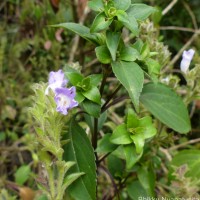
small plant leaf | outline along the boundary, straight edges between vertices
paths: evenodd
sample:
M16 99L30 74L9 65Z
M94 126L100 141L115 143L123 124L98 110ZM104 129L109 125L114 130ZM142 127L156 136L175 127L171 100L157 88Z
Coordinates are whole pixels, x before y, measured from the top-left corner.
M26 165L23 165L19 168L18 169L15 174L15 182L19 184L19 185L23 185L28 179L30 175L31 171L30 166Z
M139 153L141 154L136 153L136 149L134 145L135 144L131 144L127 145L123 145L124 153L126 161L126 167L127 169L131 169L137 162L141 157L143 152Z
M137 20L136 19L131 13L122 11L121 10L117 12L117 14L118 20L122 22L125 27L130 30L133 34L133 35L138 36L139 32Z
M102 31L109 27L109 26L112 22L112 20L110 19L106 19L106 16L104 12L103 12L101 13L100 13L96 16L90 29L91 34L92 33Z
M88 99L98 104L101 104L101 96L99 91L97 87L92 87L88 90L81 93Z
M97 58L101 63L106 64L112 63L111 62L111 58L110 53L107 47L105 46L107 45L103 45L103 46L96 47L95 50Z
M121 34L118 32L113 32L107 31L106 34L106 44L109 50L112 57L112 60L115 61L116 59L116 55L120 39Z
M116 9L120 10L124 10L124 11L128 9L131 4L131 0L113 0L114 6Z
M88 2L88 6L93 10L95 11L99 11L99 12L104 10L104 8L103 1L101 0L92 0Z
M132 143L132 141L130 137L130 133L128 132L126 128L126 124L122 124L118 126L113 132L112 136L110 137L110 141L115 144L128 144Z
M152 169L147 169L149 168L142 166L144 167L141 167L138 171L138 178L141 184L146 191L148 195L148 197L155 197L155 175Z
M143 105L157 118L163 123L167 125L169 127L180 133L185 133L189 132L191 128L190 123L190 121L187 109L182 100L172 89L160 83L149 83L144 86L140 99Z
M91 85L97 87L100 83L100 82L102 79L102 74L92 74L88 76L90 79L90 81Z
M128 13L129 14L136 18L137 20L141 20L142 21L146 19L154 12L155 12L155 9L152 7L145 4L132 4L127 11Z
M138 51L134 48L129 46L122 48L120 52L120 59L124 61L134 61L140 57L140 55Z
M85 39L96 44L100 44L101 43L101 39L103 36L99 33L93 33L95 34L90 33L90 29L87 27L83 25L71 22L67 22L69 23L64 23L53 25L50 26L54 27L58 27L65 28L72 31L80 36Z
M192 179L200 179L200 167L199 169L200 163L200 150L186 149L188 150L183 150L177 153L174 157L171 162L171 166L182 167L180 166L187 165L188 168L185 174L186 177L192 177ZM174 171L173 169L172 171Z
M103 138L101 138L98 142L98 146L96 150L96 152L101 153L105 153L103 154L109 153L115 150L118 146L118 145L111 143L110 140L111 135L112 134L108 133L104 135Z
M136 111L139 111L139 100L140 94L142 90L144 78L144 75L142 70L137 63L133 62L125 62L121 61L119 62L112 62L112 68L114 73L117 78L127 90L132 101L135 107Z
M82 103L83 104L81 104L86 112L92 116L98 118L100 115L101 107L100 105L89 100L85 99Z
M142 196L143 198L147 198L149 197L146 192L145 189L144 189L139 181L134 181L132 182L127 186L127 190L128 194L132 200L134 200L138 199Z

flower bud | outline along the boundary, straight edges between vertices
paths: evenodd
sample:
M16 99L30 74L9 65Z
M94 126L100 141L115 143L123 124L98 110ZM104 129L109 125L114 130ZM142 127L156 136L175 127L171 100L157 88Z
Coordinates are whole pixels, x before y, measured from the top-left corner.
M189 68L189 66L194 55L195 51L193 49L189 49L191 50L185 51L183 52L182 56L182 60L180 66L182 72L187 73L187 72Z

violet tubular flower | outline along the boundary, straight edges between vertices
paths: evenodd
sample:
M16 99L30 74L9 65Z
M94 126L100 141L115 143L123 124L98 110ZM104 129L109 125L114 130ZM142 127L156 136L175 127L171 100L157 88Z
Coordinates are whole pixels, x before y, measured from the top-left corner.
M72 88L56 88L55 91L55 99L57 106L56 110L64 115L67 115L68 114L68 110L73 108L74 107L78 106L78 101L77 103L74 99L76 92L76 91L75 87L70 87Z
M180 66L182 72L187 73L187 72L189 68L189 66L194 55L195 51L193 49L189 49L191 50L185 51L183 52L182 56L182 60Z
M49 89L52 89L54 93L56 88L60 88L65 87L68 81L69 80L65 79L65 76L63 71L61 70L60 70L56 72L51 71L53 72L50 72L49 77L49 84L45 91L45 94L48 95L49 93Z

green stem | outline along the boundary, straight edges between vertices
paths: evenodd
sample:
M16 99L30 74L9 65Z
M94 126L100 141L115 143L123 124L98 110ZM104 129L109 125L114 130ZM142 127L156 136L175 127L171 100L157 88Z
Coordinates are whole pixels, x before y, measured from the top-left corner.
M59 174L57 178L57 182L58 180L57 185L57 193L56 200L60 200L63 199L63 194L62 190L63 182L65 174L64 168L63 167L62 171L57 172L59 173Z
M56 195L55 190L54 175L53 169L49 166L49 163L45 163L47 172L48 174L48 178L49 184L48 182L50 191L51 200L54 200Z

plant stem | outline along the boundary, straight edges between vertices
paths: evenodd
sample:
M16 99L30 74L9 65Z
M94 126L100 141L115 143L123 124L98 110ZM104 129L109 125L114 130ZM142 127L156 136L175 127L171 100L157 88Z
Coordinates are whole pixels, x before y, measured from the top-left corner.
M55 198L55 190L54 177L53 170L50 165L49 163L45 163L47 172L48 174L49 187L50 191L50 195L52 200Z
M101 83L100 89L100 93L101 97L102 97L104 89L106 82L106 80L110 73L109 66L110 65L102 65L103 77L103 79ZM94 150L95 150L97 146L98 134L98 118L94 118L94 128L92 138L92 143ZM98 159L96 154L95 153L96 157L96 162L98 162Z
M167 150L172 151L173 151L186 146L190 144L194 144L200 142L200 138L198 138L196 139L190 140L186 142L179 144L175 146L173 146Z
M96 149L97 145L97 141L98 137L97 139L98 131L98 118L94 118L94 130L93 134L92 143L94 150Z
M72 0L70 1L72 2L70 2L72 7L73 13L74 22L78 23L78 21L77 8L76 10L77 4L79 2Z
M118 195L117 196L117 199L121 199L119 197L119 191L117 186L112 175L111 174L104 166L100 166L101 169L107 174L111 181L115 192L114 196Z
M103 78L100 88L100 92L101 96L102 96L106 82L107 79L110 73L109 66L110 65L104 65L102 66L103 74Z
M122 86L123 85L119 84L112 94L108 97L107 101L105 102L101 109L103 111L106 107L108 104L113 98L120 89Z
M120 97L119 97L115 99L109 104L107 106L106 105L104 109L102 109L101 113L105 112L107 109L113 105L114 105L124 100L130 98L126 96L122 96Z
M110 152L104 155L104 156L99 159L97 164L99 165L104 159L112 153L113 152Z

